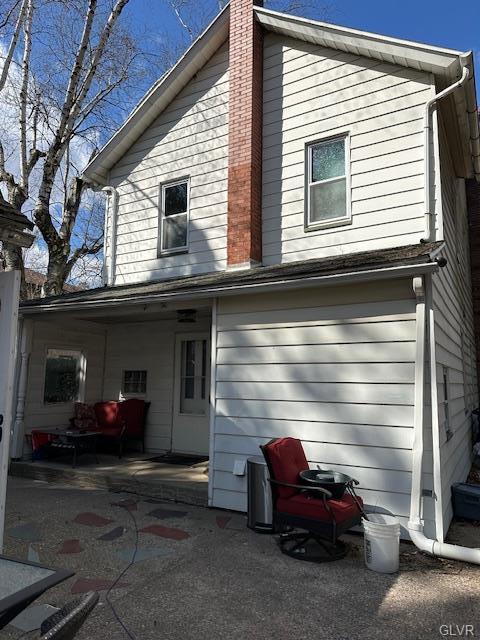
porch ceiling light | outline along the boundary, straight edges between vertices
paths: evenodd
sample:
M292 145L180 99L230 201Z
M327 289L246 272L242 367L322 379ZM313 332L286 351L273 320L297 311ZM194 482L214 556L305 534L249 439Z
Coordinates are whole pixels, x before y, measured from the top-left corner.
M178 323L196 323L196 317L197 311L194 309L183 309L181 310L177 310L177 319Z

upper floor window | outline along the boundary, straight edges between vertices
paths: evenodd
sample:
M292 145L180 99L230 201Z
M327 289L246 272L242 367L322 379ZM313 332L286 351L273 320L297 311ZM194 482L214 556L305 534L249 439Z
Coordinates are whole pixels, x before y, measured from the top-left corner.
M188 247L189 202L189 179L183 179L178 181L163 184L161 187L160 236L160 253L173 253L186 251Z
M307 146L306 223L306 229L346 223L350 221L349 168L348 137L343 136L313 143Z

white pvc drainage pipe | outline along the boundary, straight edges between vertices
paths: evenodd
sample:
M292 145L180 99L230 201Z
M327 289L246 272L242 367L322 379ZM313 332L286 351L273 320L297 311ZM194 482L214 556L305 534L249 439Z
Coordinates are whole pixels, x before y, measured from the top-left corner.
M480 549L473 549L451 544L443 543L427 538L423 531L423 524L421 518L422 494L421 490L422 480L422 469L424 445L423 437L424 423L424 382L426 346L426 304L424 278L418 277L413 279L413 286L416 297L416 346L414 436L412 464L412 482L410 516L408 528L412 542L421 550L434 556L480 564ZM436 366L434 359L430 358L432 368ZM435 486L435 492L441 491L441 487ZM427 297L428 307L432 303ZM437 404L432 401L432 408Z
M117 188L110 186L105 186L102 190L109 194L109 199L105 208L105 220L104 227L105 233L108 229L108 215L110 210L111 218L111 228L109 236L110 242L110 258L108 262L106 261L105 285L112 286L115 281L116 259L116 242L118 211L118 202L119 198ZM104 253L107 245L107 236L105 235Z
M430 208L431 196L430 164L430 144L431 134L430 123L431 109L439 100L449 95L466 82L470 76L470 72L464 61L465 57L469 54L465 54L460 58L462 66L462 77L457 81L434 96L425 104L424 117L424 206L425 228L425 234L421 241L427 243L432 241L431 214Z

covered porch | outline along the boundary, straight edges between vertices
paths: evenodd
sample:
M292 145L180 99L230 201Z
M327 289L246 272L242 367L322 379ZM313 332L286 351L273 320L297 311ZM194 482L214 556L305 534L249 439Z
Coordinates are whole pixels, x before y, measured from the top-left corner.
M32 309L22 314L17 367L17 387L10 473L41 480L135 492L155 498L169 499L207 505L208 483L208 459L210 443L210 353L212 310L212 301L205 298L193 301L151 302L122 300L104 307L96 304L90 308L74 309L61 305L48 313L37 313ZM97 459L89 453L80 456L74 470L69 454L52 457L46 454L32 461L31 434L57 429L70 430L76 401L94 408L95 404L108 401L122 402L133 398L144 400L146 409L143 452L140 442L127 442L123 457L100 436L101 447ZM162 460L164 452L172 452L181 457L174 465Z

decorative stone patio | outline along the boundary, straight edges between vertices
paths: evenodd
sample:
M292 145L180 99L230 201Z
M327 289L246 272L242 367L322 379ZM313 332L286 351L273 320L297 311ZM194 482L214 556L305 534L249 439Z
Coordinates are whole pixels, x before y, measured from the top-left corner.
M111 606L136 640L210 640L221 637L230 640L286 640L321 637L333 640L441 639L440 625L478 624L478 603L480 596L479 567L427 558L410 545L402 545L400 574L390 575L375 574L364 567L361 536L350 537L352 552L342 561L317 565L281 556L274 536L257 534L247 529L244 514L168 503L129 494L116 495L102 489L86 489L16 478L9 479L5 554L25 560L33 549L42 564L70 569L76 575L42 595L32 606L51 605L31 611L19 627L8 626L0 632L1 640L17 640L34 617L40 625L42 615L92 589L100 591L100 602L77 637L81 640L120 640L127 638ZM79 514L96 514L100 526L90 526ZM470 543L478 545L479 527L472 527ZM457 541L465 540L465 526L455 529ZM28 532L34 531L36 542L30 542Z

